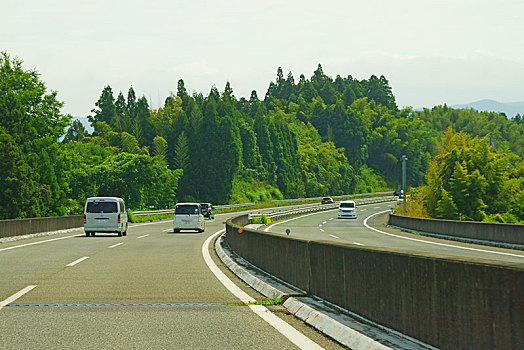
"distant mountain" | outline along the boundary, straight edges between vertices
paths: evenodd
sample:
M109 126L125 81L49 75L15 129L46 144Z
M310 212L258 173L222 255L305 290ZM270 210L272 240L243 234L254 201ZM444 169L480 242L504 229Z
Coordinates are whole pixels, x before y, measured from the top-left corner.
M493 100L486 99L470 103L458 105L453 105L449 107L459 109L463 109L472 108L478 111L500 112L504 113L508 117L512 118L516 116L516 114L524 115L524 101L520 102L503 103Z

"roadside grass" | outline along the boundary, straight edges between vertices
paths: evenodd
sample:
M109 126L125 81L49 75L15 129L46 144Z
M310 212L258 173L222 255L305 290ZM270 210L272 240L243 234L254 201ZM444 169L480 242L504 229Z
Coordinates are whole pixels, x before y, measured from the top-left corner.
M134 215L130 212L128 212L128 216L129 222L134 223L141 223L172 218L173 214L172 213L162 214L158 214L138 215Z
M240 306L259 305L263 305L267 306L272 305L280 305L283 303L284 299L283 297L281 298L275 299L271 299L269 298L264 300L260 300L253 302L243 302L232 304L233 305Z
M271 220L267 215L263 214L262 215L253 217L251 220L251 223L254 224L260 224L269 225L271 222Z

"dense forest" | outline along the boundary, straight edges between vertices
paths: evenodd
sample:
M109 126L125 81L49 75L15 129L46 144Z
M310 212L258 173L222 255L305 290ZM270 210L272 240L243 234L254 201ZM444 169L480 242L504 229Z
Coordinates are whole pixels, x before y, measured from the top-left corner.
M491 137L490 151L508 155L510 167L521 170L524 151L524 123L520 117L512 121L502 114L451 109L444 105L421 111L398 108L387 78L373 75L368 80L358 80L350 76L333 78L325 75L320 64L309 79L301 74L297 82L291 72L285 77L281 67L262 98L253 90L248 99L236 96L229 82L221 92L214 85L207 94L187 92L183 79L178 81L175 92L168 96L162 108L152 109L145 97L137 97L132 86L126 93L116 92L109 86L104 87L88 118L95 131L89 134L79 121L60 112L62 105L54 91L49 92L36 71L24 71L21 61L3 53L0 59L0 156L3 166L0 170L0 219L60 215L79 213L87 197L101 195L121 196L134 209L171 207L178 201L208 201L218 204L267 201L273 198L295 198L370 192L396 189L401 181L400 156L408 156L407 184L414 187L426 184L434 159L441 149L441 139L446 132L463 132L474 137ZM496 181L513 181L512 189L523 192L522 173L517 172ZM514 220L517 214L505 218Z

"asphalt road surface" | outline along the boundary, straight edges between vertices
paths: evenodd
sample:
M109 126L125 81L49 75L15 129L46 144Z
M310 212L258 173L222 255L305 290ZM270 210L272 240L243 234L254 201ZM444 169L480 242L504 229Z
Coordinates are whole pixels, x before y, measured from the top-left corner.
M474 244L463 243L449 240L427 237L385 227L387 220L387 214L396 203L391 202L357 206L357 219L337 219L337 210L332 210L316 213L282 222L269 227L267 231L284 234L287 228L292 236L316 240L332 241L363 246L397 249L414 252L437 254L451 257L474 258L496 261L512 262L520 264L524 263L524 251L507 249Z
M204 260L202 251L208 250L217 267L247 294L257 300L265 299L238 279L217 259L213 248L202 247L207 238L224 228L225 215L215 215L215 220L206 220L206 231L202 233L187 232L173 233L171 221L129 226L127 238L111 234L86 237L81 230L75 233L29 239L0 244L0 348L5 349L284 349L309 348L293 338L287 337L246 306L239 305L239 301L214 275ZM295 328L307 341L326 349L341 349L339 345L290 315L280 306L269 307L271 313Z

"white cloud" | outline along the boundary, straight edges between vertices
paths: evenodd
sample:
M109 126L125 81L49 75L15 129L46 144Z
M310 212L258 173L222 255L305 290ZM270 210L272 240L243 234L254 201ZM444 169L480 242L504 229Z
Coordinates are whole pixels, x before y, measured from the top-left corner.
M524 2L520 0L401 0L397 1L375 0L275 1L166 1L45 1L26 0L4 4L0 13L0 49L23 60L26 68L37 68L48 87L59 91L59 95L66 103L64 111L83 116L89 114L105 85L110 84L115 92L126 91L132 84L139 95L145 95L157 106L175 89L177 80L183 78L189 90L207 93L214 83L221 90L229 79L237 96L248 96L254 88L262 97L270 81L275 79L277 67L282 66L285 73L292 71L296 79L302 74L309 78L320 62L327 74L346 76L350 74L359 79L367 79L371 74L387 76L400 105L420 106L441 103L454 104L489 98L505 101L524 99L524 45L520 44L524 35Z

